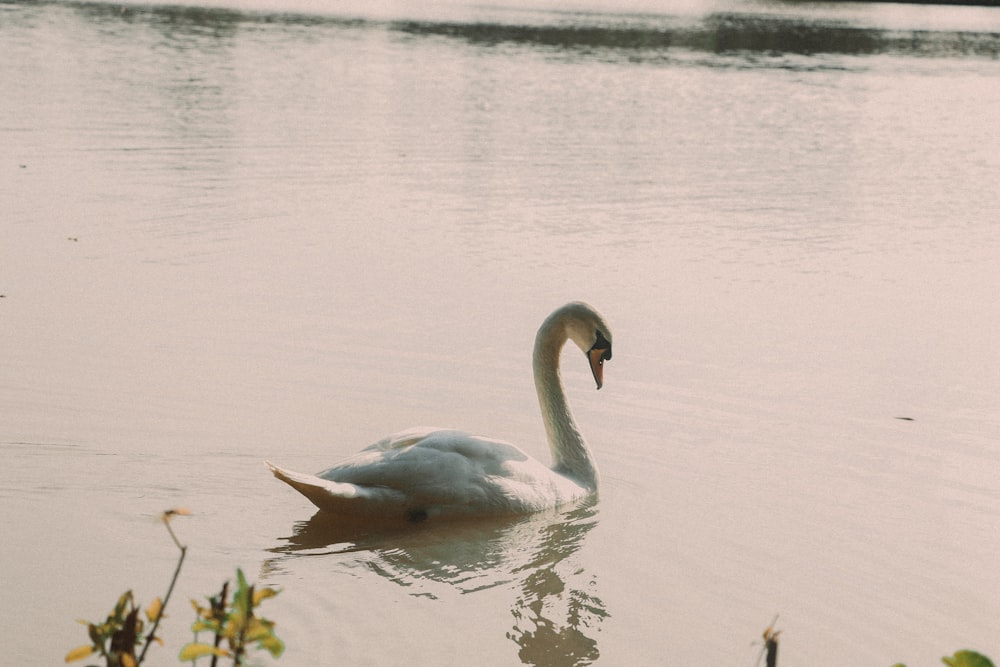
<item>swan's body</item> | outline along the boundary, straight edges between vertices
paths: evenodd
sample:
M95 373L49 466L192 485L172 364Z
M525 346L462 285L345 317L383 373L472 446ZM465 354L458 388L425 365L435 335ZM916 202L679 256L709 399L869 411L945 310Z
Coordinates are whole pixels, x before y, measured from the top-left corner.
M603 380L603 361L611 358L611 332L601 316L588 304L574 302L557 309L543 322L536 337L533 360L535 384L553 458L552 469L508 443L453 430L414 428L387 437L337 465L315 475L296 473L268 464L275 476L294 487L322 510L357 516L400 517L418 521L435 516L523 514L561 505L596 492L598 480L592 457L570 413L559 373L559 357L566 340L573 340L586 354L599 390Z

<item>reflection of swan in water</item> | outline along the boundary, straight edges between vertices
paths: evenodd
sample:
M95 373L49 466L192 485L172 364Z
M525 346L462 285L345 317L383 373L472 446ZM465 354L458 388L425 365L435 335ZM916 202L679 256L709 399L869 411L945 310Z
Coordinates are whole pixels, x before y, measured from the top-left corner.
M298 523L286 543L270 550L277 555L264 565L270 571L291 569L294 559L302 557L334 558L339 554L362 560L370 571L407 589L410 596L434 598L446 588L469 594L500 587L517 590L517 598L510 603L513 625L505 635L519 646L519 657L523 663L541 665L587 665L599 657L596 635L607 612L596 593L596 580L576 562L575 555L586 535L597 523L595 501L589 498L574 506L526 516L458 521L432 525L402 521L387 523L360 522L320 512L307 521Z
M544 547L533 552L532 560L517 569L525 577L520 583L520 594L512 611L515 620L513 629L507 636L520 646L519 656L523 664L566 667L590 664L600 656L596 636L602 621L609 615L596 592L596 580L584 570L572 568L572 556L579 547L584 535L596 524L594 507L588 503L565 515L565 520L549 522L541 528L539 541Z
M572 340L585 354L599 390L603 383L603 363L612 357L611 331L605 321L590 305L574 301L555 310L542 324L536 336L533 356L534 380L553 461L552 469L509 443L452 430L418 428L392 435L368 447L352 457L316 475L297 473L268 463L274 475L303 494L320 509L339 514L422 520L439 516L499 515L523 514L560 506L590 495L597 490L597 472L587 446L569 409L559 371L560 354L567 340Z

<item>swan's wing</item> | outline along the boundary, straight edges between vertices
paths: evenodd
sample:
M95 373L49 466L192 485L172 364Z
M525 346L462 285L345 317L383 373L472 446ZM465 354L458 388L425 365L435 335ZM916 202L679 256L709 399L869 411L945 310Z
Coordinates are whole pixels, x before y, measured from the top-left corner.
M336 482L396 490L405 494L411 507L440 507L454 513L502 513L532 511L581 495L579 487L510 443L454 430L412 430L392 436L325 471L318 473L319 477Z
M428 427L416 427L388 436L335 465L314 475L296 472L266 462L274 475L301 493L320 509L343 514L383 515L399 513L426 512L428 508L449 505L481 505L489 503L482 463L490 458L483 441L462 432Z
M417 426L390 435L364 448L361 452L374 451L386 451L405 448L418 443L432 435L442 433L460 433L457 431L430 426Z
M278 467L270 462L265 461L275 477L287 483L305 496L320 509L331 511L341 511L348 514L365 513L379 513L394 508L404 507L406 503L406 495L394 490L382 487L367 487L345 482L337 482L321 478L315 475L300 473Z
M317 476L335 482L344 482L367 486L377 486L395 489L411 489L417 487L438 487L442 489L458 484L467 479L512 475L511 466L532 459L519 448L506 442L453 430L418 428L397 433L374 444L332 467L316 474Z
M556 505L580 496L584 490L510 443L451 430L412 429L388 437L334 466L315 475L305 475L284 470L270 464L275 475L302 493L321 509L349 514L399 514L403 516L431 516L439 514L495 514L533 511Z

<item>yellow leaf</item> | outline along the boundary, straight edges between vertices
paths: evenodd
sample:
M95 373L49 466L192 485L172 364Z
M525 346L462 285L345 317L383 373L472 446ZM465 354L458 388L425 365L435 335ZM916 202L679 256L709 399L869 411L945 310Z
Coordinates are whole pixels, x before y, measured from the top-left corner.
M122 667L137 667L136 663L136 659L131 655L127 654L121 654L121 661Z
M205 656L212 655L216 655L222 657L230 657L230 652L226 649L202 643L191 643L184 646L181 651L178 659L183 662L192 661Z
M67 663L83 659L94 653L94 647L90 645L82 645L70 651L65 657L65 662Z
M245 633L246 640L250 642L254 641L258 641L267 636L273 634L273 625L270 625L259 622L259 620L255 618L249 623Z
M146 615L150 622L155 622L159 617L162 611L162 600L158 597L154 599L146 610Z
M227 639L232 641L236 640L239 635L242 626L242 622L235 622L231 619L219 630L218 634Z
M191 599L190 601L192 606L196 612L200 617L208 617L211 613L211 608L201 607L197 600Z
M253 605L255 606L259 605L262 600L276 596L280 592L268 587L260 589L255 589L253 599Z
M270 636L260 640L261 647L270 652L274 658L280 657L285 648L283 642L274 635L270 635Z

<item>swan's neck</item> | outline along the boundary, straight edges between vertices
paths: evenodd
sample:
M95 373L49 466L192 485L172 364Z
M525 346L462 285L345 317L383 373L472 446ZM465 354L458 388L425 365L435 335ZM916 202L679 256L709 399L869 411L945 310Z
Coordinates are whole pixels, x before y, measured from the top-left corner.
M588 448L576 424L568 405L559 369L561 351L568 338L564 327L550 320L540 329L536 338L533 359L534 380L553 461L553 470L572 479L589 490L597 490L597 473Z

